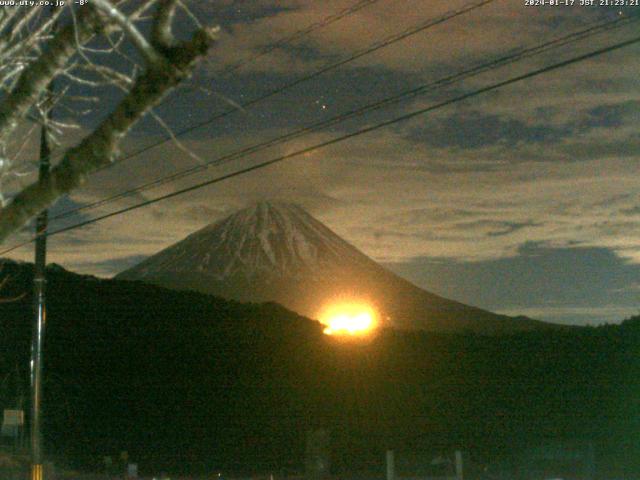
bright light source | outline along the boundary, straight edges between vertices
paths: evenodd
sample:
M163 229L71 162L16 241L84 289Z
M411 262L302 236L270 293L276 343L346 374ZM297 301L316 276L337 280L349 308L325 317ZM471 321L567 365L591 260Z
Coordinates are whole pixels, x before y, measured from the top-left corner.
M320 313L319 318L322 323L326 325L324 333L328 335L347 335L354 336L367 335L375 328L377 323L375 312L372 307L365 303L361 302L343 302L330 305Z

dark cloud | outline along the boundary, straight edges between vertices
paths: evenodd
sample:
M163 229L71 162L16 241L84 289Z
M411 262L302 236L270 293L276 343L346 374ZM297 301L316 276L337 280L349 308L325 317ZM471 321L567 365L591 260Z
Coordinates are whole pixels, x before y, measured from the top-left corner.
M640 215L640 206L638 206L634 207L625 209L621 209L620 212L621 213L625 215Z
M597 137L593 138L585 137L569 142L565 145L558 147L558 151L566 158L576 161L590 160L611 157L634 159L638 158L640 150L640 137L635 133L630 132L623 138L617 138L612 135L607 138Z
M582 161L607 157L630 158L636 157L640 151L640 137L629 126L634 124L640 108L640 101L630 101L611 104L605 104L577 112L560 123L550 121L555 109L537 109L527 122L505 114L501 115L474 110L461 110L450 115L432 118L425 117L423 124L411 126L404 134L409 140L440 149L452 149L470 152L491 147L500 148L493 153L496 164L480 163L474 165L470 163L457 167L465 171L494 171L505 166L497 161L505 161L509 163L530 161L543 162L565 162ZM440 166L440 171L456 171L456 164L449 163ZM438 173L438 162L424 165L431 171Z
M521 247L518 255L512 258L475 262L461 262L454 259L431 259L427 257L386 265L391 269L430 291L470 304L496 310L508 308L512 312L536 307L543 313L546 306L552 311L546 319L559 320L557 312L564 307L570 312L577 307L583 310L579 316L568 313L561 321L576 322L602 323L603 319L598 317L605 305L630 308L640 308L637 301L637 286L640 282L640 265L627 263L607 248L552 248L540 243L527 243ZM593 308L593 314L588 316L588 308Z
M521 143L552 143L558 141L571 133L572 129L567 127L554 127L542 125L529 125L519 120L476 111L468 111L454 114L442 119L429 120L421 128L413 128L408 135L410 139L439 148L445 148L454 147L464 149L475 149L495 145L501 145L511 147Z
M298 74L284 74L275 72L247 73L235 74L233 80L211 77L198 79L211 92L192 90L174 94L171 100L157 108L157 112L176 132L203 123L207 123L191 132L185 138L206 139L223 135L269 132L284 129L295 129L329 119L413 88L422 82L420 76L390 70L380 67L363 67L359 68L340 69L321 75L245 108L236 107L264 96L296 81L304 75ZM330 133L348 131L397 113L407 106L401 103L387 107L381 112L373 112L329 128ZM151 118L147 118L136 127L139 133L158 133L158 124ZM231 112L216 120L207 121L225 112ZM207 108L194 108L194 105L207 105Z
M600 128L604 127L609 128L618 127L622 125L628 120L634 116L638 116L638 110L640 107L640 101L635 100L614 104L605 104L589 109L586 113L585 118L578 123L578 128L582 127L587 128Z

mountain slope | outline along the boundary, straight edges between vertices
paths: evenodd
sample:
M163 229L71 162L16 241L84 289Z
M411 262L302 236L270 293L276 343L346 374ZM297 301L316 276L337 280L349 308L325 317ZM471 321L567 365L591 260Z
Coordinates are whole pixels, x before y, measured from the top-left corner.
M442 332L471 332L493 334L550 327L550 325L521 317L515 318L499 315L443 298L423 290L385 269L296 205L263 202L238 212L191 235L117 276L118 279L138 280L180 290L190 289L242 301L275 301L299 313L314 318L326 304L337 299L362 300L375 305L384 324L405 329L420 329Z
M47 454L96 471L106 454L116 458L125 450L146 479L163 470L182 475L210 477L212 471L239 477L284 470L296 476L304 471L305 433L312 428L327 428L332 434L332 472L342 478L367 478L384 472L385 451L393 446L400 460L404 453L429 459L456 448L469 452L471 457L494 461L497 454L556 439L581 437L597 442L598 466L613 465L625 474L601 474L598 478L636 478L640 471L638 442L630 442L638 432L640 377L640 319L630 320L623 325L489 337L384 330L369 342L341 342L322 334L321 326L273 304L253 305L232 302L199 293L173 291L142 283L102 279L74 274L59 267L47 269L47 324L44 355L43 429ZM28 391L33 299L33 265L0 260L5 283L1 298L18 298L0 305L0 406L14 408Z

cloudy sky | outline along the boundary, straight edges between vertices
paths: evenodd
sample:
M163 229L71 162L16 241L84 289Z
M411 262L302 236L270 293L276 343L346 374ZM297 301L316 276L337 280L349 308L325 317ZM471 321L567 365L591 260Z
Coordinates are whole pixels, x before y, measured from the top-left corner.
M640 45L636 43L379 129L212 186L51 238L49 259L75 271L108 277L255 200L278 199L298 203L365 253L416 284L441 295L498 312L525 315L556 322L586 324L618 322L640 311ZM76 214L54 224L53 229L102 214L379 123L637 36L640 7L581 6L578 0L571 6L527 6L525 0L496 0L433 25L370 54L358 55L372 46L474 3L468 1L380 0L360 3L353 0L198 1L192 12L204 23L221 25L220 39L191 81L165 101L156 111L175 133L310 75L314 77L181 136L182 147L168 142L95 175L82 189L57 204L55 213L84 205L150 181L218 158L306 126L416 88L598 24L619 21L614 28L513 63L463 78L409 99L201 171L179 181ZM130 136L123 151L132 153L166 135L155 120L147 119ZM277 48L268 47L311 25L330 23ZM364 6L332 23L327 20L358 3ZM32 247L12 252L13 258L32 259ZM360 57L317 76L313 73L354 56Z

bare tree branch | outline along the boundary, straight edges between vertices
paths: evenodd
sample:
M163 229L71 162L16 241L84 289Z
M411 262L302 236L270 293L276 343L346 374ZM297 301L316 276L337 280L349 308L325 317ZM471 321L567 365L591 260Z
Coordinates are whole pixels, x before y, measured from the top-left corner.
M76 37L83 42L87 41L102 28L102 23L92 14L90 9L82 9L82 21L78 23L77 28L71 25L64 28L60 31L49 41L46 49L47 53L26 67L15 86L7 97L0 105L0 143L4 143L17 127L20 120L25 117L26 113L36 101L56 74L64 68L76 51Z
M198 155L185 146L174 133L171 129L161 117L152 110L150 110L149 113L154 119L163 129L167 134L171 140L178 148L180 150L201 165L205 165L205 161Z
M174 45L175 41L171 28L172 23L176 8L178 4L177 0L161 0L158 13L155 18L152 26L151 37L151 42L157 49L161 51Z
M109 165L117 155L121 140L140 119L170 91L191 74L196 61L205 55L214 38L214 29L199 28L190 41L177 42L171 30L177 7L186 8L179 0L144 0L128 15L118 8L124 3L117 0L92 0L89 8L78 9L77 18L73 7L69 7L70 23L54 32L51 27L57 14L42 17L30 12L0 12L0 92L4 89L6 95L0 97L0 182L9 181L18 170L15 164L28 139L21 135L12 135L18 126L29 120L33 126L48 123L54 142L62 138L66 130L79 128L78 113L71 109L75 116L50 122L45 112L51 108L52 101L42 102L41 93L54 78L61 77L67 85L78 85L98 92L105 86L114 86L126 94L103 121L76 146L65 151L47 180L22 187L8 204L0 208L0 242L38 213L52 204L57 198L82 184L91 172ZM151 30L146 39L136 24L148 12L151 16ZM120 49L125 39L139 51L142 62L131 58ZM101 32L110 47L91 48L88 43ZM118 61L100 61L110 55ZM163 128L169 128L162 120L157 118ZM112 33L119 35L113 42ZM0 201L4 192L0 188ZM94 98L83 94L82 98ZM179 148L185 148L176 140Z
M49 206L60 196L69 192L83 183L89 173L110 163L116 154L120 141L136 122L167 93L190 74L196 61L206 53L213 40L214 29L206 29L197 31L191 40L164 49L159 61L150 62L137 79L129 92L105 120L77 146L67 151L60 163L53 168L47 181L32 184L23 190L4 208L0 212L0 242L19 228L30 218ZM160 4L160 13L163 8L173 8L168 1ZM74 40L67 37L63 43L73 44Z
M121 12L108 0L92 0L92 4L120 27L130 38L130 39L143 56L148 63L157 63L161 62L161 57L155 49L140 32L129 18ZM162 14L162 9L155 15L160 16Z

